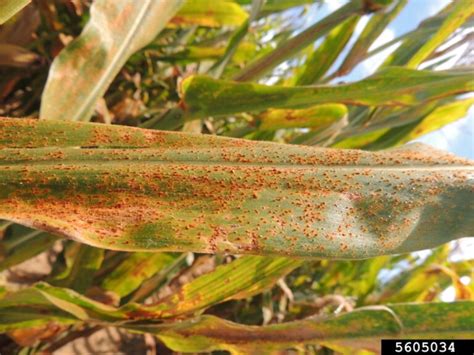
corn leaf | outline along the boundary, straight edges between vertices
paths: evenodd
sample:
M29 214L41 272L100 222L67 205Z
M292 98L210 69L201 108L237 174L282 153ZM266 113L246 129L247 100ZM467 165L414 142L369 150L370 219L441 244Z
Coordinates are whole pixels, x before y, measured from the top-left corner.
M304 31L282 43L276 49L252 62L239 72L234 78L234 80L241 81L248 81L256 79L269 72L279 64L290 58L324 35L343 21L363 11L365 6L363 1L356 0L350 2L334 12L330 14Z
M8 309L12 306L14 297L18 298L20 304L26 307L39 308L53 305L81 320L93 319L107 321L161 319L181 317L207 308L212 305L232 299L246 298L274 285L281 278L302 264L302 260L297 260L285 258L268 258L251 256L240 258L228 264L220 266L212 272L199 277L184 286L175 293L152 305L142 305L135 303L129 303L119 308L115 308L101 304L66 288L53 287L45 283L41 283L30 289L9 296L0 302L0 314L9 313ZM103 285L110 286L117 286L114 291L123 290L122 295L130 291L129 283L124 287L117 283L118 278L116 273ZM28 297L22 297L23 292L38 293L29 303ZM137 265L132 265L130 261L125 263L137 270ZM42 296L46 297L47 301L37 301Z
M350 149L360 148L365 147L372 143L387 132L390 130L388 129L381 129L375 131L358 135L341 140L331 145L331 147L335 148Z
M263 130L272 130L284 128L305 127L317 128L326 126L347 116L348 112L347 107L341 104L325 104L321 105L318 105L304 109L296 110L274 109L270 109L261 114L259 118L261 122L259 128Z
M216 80L202 76L193 76L184 80L182 84L183 105L189 118L235 114L240 112L257 111L269 108L300 108L325 103L340 103L362 105L374 105L397 106L411 105L447 96L474 90L474 79L468 73L452 71L438 72L412 70L401 68L388 68L358 82L334 86L315 86L297 87L269 86L253 83L242 83L230 81Z
M87 245L71 242L66 247L64 252L65 256L66 267L57 274L51 282L52 285L70 288L80 292L85 292L86 290L92 283L95 271L99 269L102 263L104 256L104 250L102 249L94 248Z
M425 296L431 291L433 287L440 279L440 275L432 270L433 265L443 263L449 257L449 247L446 245L436 249L424 260L420 263L412 265L400 271L397 275L386 282L380 292L373 296L374 302L379 303L417 302L422 301Z
M223 252L239 254L282 255L334 258L362 258L431 248L454 239L472 235L474 227L472 196L472 162L420 145L414 145L384 152L370 152L317 148L240 140L218 137L69 122L17 119L1 119L0 124L0 218L56 233L96 247L134 251L170 251Z
M338 316L302 320L260 327L243 325L231 322L212 316L203 316L185 321L173 323L162 323L145 312L129 312L125 310L126 306L120 309L102 304L80 295L71 290L52 287L44 283L40 283L32 287L4 296L0 301L0 331L43 325L53 322L61 324L70 324L82 322L100 323L121 326L134 331L152 333L159 337L167 346L176 351L195 352L218 350L241 351L253 351L263 346L267 349L277 350L299 345L321 343L375 351L379 350L380 339L389 337L418 338L468 338L474 336L474 306L472 301L462 301L446 303L415 304L411 303L364 307ZM123 322L134 319L133 323Z
M474 104L474 98L470 98L466 99L460 100L443 105L441 105L435 109L418 123L405 137L398 141L398 144L402 144L408 142L433 131L437 130L446 125L466 116L469 110Z
M266 0L263 9L264 13L270 13L282 11L294 7L312 4L315 2L312 0ZM252 0L236 0L236 2L242 5L248 5L252 4Z
M200 26L210 27L233 26L239 26L247 19L248 15L238 4L233 1L225 0L216 1L216 2L205 0L187 0L174 17L170 21L168 27L182 27L199 25Z
M58 238L50 234L39 231L28 229L22 226L12 225L5 232L5 236L2 240L2 248L0 251L0 271L4 270L21 263L49 249Z
M55 59L49 71L47 83L43 93L40 114L40 118L89 121L97 101L103 95L114 78L130 56L150 42L160 32L182 4L182 0L172 1L158 0L150 0L131 2L126 0L114 1L98 0L93 3L90 10L91 14L90 20L79 37L70 43Z
M305 344L318 344L341 346L358 349L380 352L380 338L409 338L413 339L426 338L471 338L474 334L474 303L468 301L450 303L414 304L398 304L360 308L348 313L326 319L311 319L265 326L261 327L241 325L211 316L204 316L173 326L150 325L146 326L130 326L130 329L153 333L159 337L167 346L176 351L189 352L198 352L218 350L226 350L236 353L250 353L259 352L263 349L269 353Z
M0 332L5 332L10 330L30 328L43 326L53 322L56 324L73 324L78 323L79 319L73 316L70 312L64 311L52 303L36 289L31 287L12 293L6 293L0 300ZM74 305L72 307L80 308Z
M104 279L101 284L101 287L106 290L113 291L121 297L127 296L141 285L143 281L148 279L161 270L173 262L177 258L174 255L165 253L132 253L111 272Z
M423 60L428 59L435 49L439 46L459 27L473 14L473 7L469 5L469 0L450 2L448 5L437 14L421 22L417 29L406 35L402 43L393 53L388 56L383 65L386 66L400 66L405 65L410 68L416 68Z
M415 139L421 136L436 130L465 116L474 103L474 98L466 98L468 99L459 100L442 105L440 105L423 115L418 115L419 119L409 124L393 128L381 136L375 141L365 146L366 149L383 149L390 146L400 145ZM403 119L398 121L403 122Z
M219 78L223 73L226 66L231 60L235 54L240 44L243 39L247 34L249 29L252 22L256 20L259 13L265 1L263 0L253 0L252 5L250 11L250 15L248 19L236 30L230 39L224 54L210 69L209 72L214 78Z
M416 68L421 63L461 25L474 14L474 7L472 4L471 0L460 0L453 2L451 11L434 34L428 39L425 38L422 45L406 64L407 68Z
M226 54L226 48L221 46L212 47L194 46L188 46L184 49L173 53L165 54L160 54L160 60L165 61L182 62L186 63L195 61L212 60L218 59ZM256 47L252 43L246 42L242 42L237 48L231 60L236 63L242 63L250 56L256 52Z
M331 67L335 61L339 56L351 37L359 20L359 16L354 16L349 18L336 27L329 33L324 41L308 58L305 62L303 69L296 77L296 85L310 85L321 79Z
M30 3L30 0L3 0L0 4L0 25L4 24L4 23L12 17Z
M156 318L175 318L207 308L212 305L233 299L247 298L272 286L281 278L302 264L301 260L280 257L276 258L253 256L246 256L238 259L228 264L219 266L216 270L200 277L185 285L176 293L151 306L144 306L130 303L123 307L124 312L135 317Z
M394 19L405 6L408 0L396 0L394 4L383 9L372 15L369 21L361 33L338 69L335 75L340 76L347 74L359 63L366 58L369 50L371 46L387 27L390 22Z

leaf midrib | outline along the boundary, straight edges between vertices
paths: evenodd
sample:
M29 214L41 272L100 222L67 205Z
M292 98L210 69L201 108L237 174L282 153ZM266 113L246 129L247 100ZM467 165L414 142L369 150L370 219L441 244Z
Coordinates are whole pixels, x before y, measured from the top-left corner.
M449 165L425 165L421 166L413 165L401 165L397 166L389 165L371 165L367 164L349 165L311 165L275 163L269 163L265 162L257 163L234 162L199 160L178 160L174 161L158 160L139 160L133 161L124 159L122 160L106 160L95 159L91 160L60 160L52 161L48 160L42 161L36 161L26 160L15 162L11 162L0 161L0 167L5 166L10 168L15 165L20 165L22 169L27 163L29 167L40 166L58 166L62 168L70 166L79 167L92 166L101 170L104 165L117 165L125 167L131 165L163 165L178 166L182 165L201 166L230 166L254 168L273 168L307 170L317 169L328 170L367 170L406 171L425 171L429 172L436 171L474 171L474 166L457 164Z

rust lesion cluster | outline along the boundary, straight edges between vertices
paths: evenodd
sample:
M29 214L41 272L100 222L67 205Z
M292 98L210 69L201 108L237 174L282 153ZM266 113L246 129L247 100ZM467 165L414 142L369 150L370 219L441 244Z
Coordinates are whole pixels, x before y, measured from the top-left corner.
M0 217L67 236L88 244L118 250L149 250L192 251L217 253L280 255L341 258L359 258L419 248L460 237L474 228L469 218L453 235L441 236L440 222L436 220L437 213L445 212L443 223L459 224L458 213L465 213L474 194L473 183L474 168L472 162L420 146L379 152L369 152L294 146L217 137L66 122L60 124L30 120L0 119ZM14 143L17 132L33 136L48 129L52 132L48 142L55 142L52 149L41 137L32 143Z

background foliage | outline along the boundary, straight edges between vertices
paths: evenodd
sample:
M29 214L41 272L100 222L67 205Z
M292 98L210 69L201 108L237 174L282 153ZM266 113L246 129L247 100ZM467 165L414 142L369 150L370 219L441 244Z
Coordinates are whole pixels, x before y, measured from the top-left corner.
M411 31L376 49L372 44L405 7L408 1L354 0L303 29L300 19L309 16L309 6L320 6L308 0L138 1L94 1L69 0L8 1L0 10L0 41L0 116L84 121L316 146L377 150L401 145L465 116L474 99L464 94L473 90L471 67L465 60L442 72L435 70L462 44L472 40L473 7L469 0L454 1ZM428 252L377 257L365 260L305 260L259 256L239 257L220 254L123 252L98 249L5 221L0 224L0 253L1 285L0 314L1 347L6 351L25 354L59 349L82 337L91 337L109 327L120 328L122 338L150 344L160 353L167 351L200 352L219 350L239 352L292 350L313 353L378 351L380 337L472 337L474 316L472 272L473 260L459 257L462 253L457 244L444 245ZM351 83L343 83L359 64L395 42L399 44L373 76ZM454 292L455 303L442 303L446 290ZM364 18L369 19L361 32L356 32L356 26Z

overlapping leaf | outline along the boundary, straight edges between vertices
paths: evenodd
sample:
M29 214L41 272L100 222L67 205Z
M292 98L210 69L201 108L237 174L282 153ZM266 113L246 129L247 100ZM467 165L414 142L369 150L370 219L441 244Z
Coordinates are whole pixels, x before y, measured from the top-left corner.
M111 272L107 275L101 283L101 287L106 290L112 291L121 297L126 296L139 287L146 280L175 260L175 255L164 253L132 253Z
M393 337L406 338L468 338L474 336L474 306L472 302L458 302L454 303L410 304L396 304L385 306L361 308L345 314L327 319L304 320L261 327L241 325L210 316L203 316L198 319L182 323L178 326L138 326L129 328L156 334L167 346L176 351L191 352L226 350L233 352L260 352L262 348L269 352L285 349L304 344L321 344L329 346L339 346L376 352L380 352L380 339Z
M342 63L336 72L337 76L345 75L349 72L366 57L371 46L386 28L390 21L394 19L404 7L408 0L396 0L393 4L374 14L372 16L360 35L359 36Z
M222 0L215 2L204 0L190 0L185 2L182 7L170 21L169 26L173 27L177 26L181 27L186 26L192 26L197 25L211 27L218 27L228 25L240 25L246 20L247 14L238 4L233 1L227 0Z
M276 49L252 62L238 73L234 78L236 81L248 81L256 79L269 72L279 64L290 58L303 49L307 47L313 42L324 35L343 21L356 15L365 9L364 1L355 0L350 2L313 25L304 31L284 42Z
M401 46L388 57L384 63L385 66L392 65L405 65L411 68L415 68L424 60L454 32L459 27L473 14L473 7L469 5L469 0L450 2L444 9L434 16L427 19L422 22L415 31L405 38Z
M50 234L35 230L28 229L21 226L9 226L8 230L5 226L5 236L2 240L2 248L0 251L0 271L4 270L21 263L49 249L58 238Z
M132 54L150 42L164 28L168 21L182 5L183 1L151 0L132 2L126 0L109 2L111 1L97 0L91 7L91 17L81 35L72 42L55 58L48 75L48 80L42 96L40 117L50 119L80 120L85 121L89 120L94 110L97 100L103 95L118 72Z
M30 0L4 0L0 5L0 25L4 24L4 23L18 12L23 8L29 3L30 3Z
M354 16L349 18L333 29L327 36L324 41L307 59L303 68L296 78L296 85L309 85L313 84L322 78L331 67L335 61L339 56L351 37L359 20L359 16Z
M59 272L54 277L51 283L58 286L70 288L80 292L85 292L87 288L91 285L95 273L101 266L104 256L104 250L77 243L70 242L65 249L65 260L66 264L64 269Z
M419 71L395 67L386 69L358 82L334 86L314 86L296 87L270 86L252 83L243 83L221 80L216 80L202 76L195 76L185 79L182 85L183 105L189 117L201 117L219 115L228 115L243 112L263 110L269 108L300 108L325 103L343 103L361 105L397 106L412 105L422 102L473 90L474 86L474 79L468 73L447 71L443 72Z
M284 128L301 127L309 127L313 128L324 127L347 116L348 112L347 107L341 104L325 104L321 105L318 105L304 109L296 110L274 109L268 110L261 114L259 118L261 122L259 128L264 130L267 129L271 130Z
M183 322L162 324L150 322L150 317L145 313L133 313L134 324L128 323L131 314L119 309L101 304L69 290L52 287L46 284L39 284L33 287L6 296L0 300L0 328L3 332L8 329L42 325L52 322L67 324L83 322L97 322L124 327L135 331L152 333L158 336L167 346L176 351L197 352L217 350L242 351L254 351L263 346L267 349L278 350L302 344L329 344L333 346L342 346L358 349L379 350L380 339L389 337L428 338L470 337L474 335L473 311L474 307L471 301L448 303L416 304L398 304L362 308L334 317L303 320L261 327L241 325L212 316L203 316ZM18 306L23 309L21 313Z

